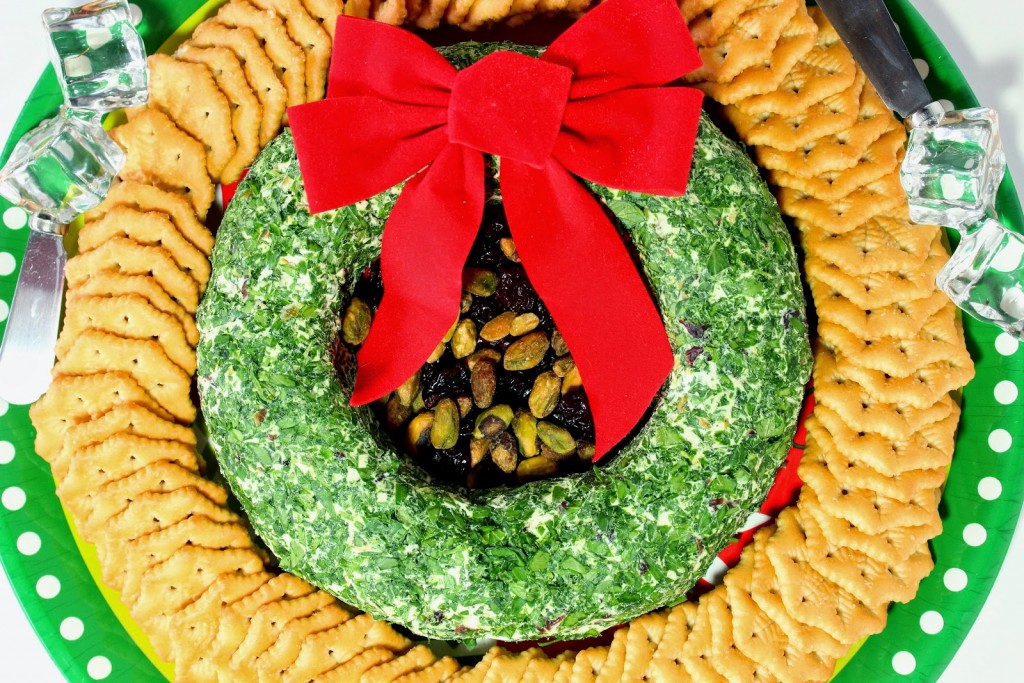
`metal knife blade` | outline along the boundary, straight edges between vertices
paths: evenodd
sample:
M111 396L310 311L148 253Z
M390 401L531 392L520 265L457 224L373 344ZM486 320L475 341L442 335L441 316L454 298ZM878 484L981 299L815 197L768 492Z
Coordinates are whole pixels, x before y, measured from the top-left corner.
M34 215L30 223L31 231L11 306L0 352L0 397L12 404L21 405L32 403L42 395L50 384L54 358L54 349L59 325L64 283L64 268L67 258L62 236L64 227L38 220Z
M919 73L903 40L885 5L883 0L818 0L817 4L828 18L888 107L907 119L934 101Z

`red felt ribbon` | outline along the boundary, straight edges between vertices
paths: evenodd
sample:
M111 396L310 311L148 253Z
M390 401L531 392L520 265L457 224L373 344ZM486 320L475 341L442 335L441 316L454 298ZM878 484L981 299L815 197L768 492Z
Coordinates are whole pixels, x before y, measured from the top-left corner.
M484 202L484 154L499 155L501 190L509 225L527 275L551 313L579 368L595 422L597 460L628 434L644 414L675 362L662 320L622 240L600 204L574 176L622 190L672 196L682 195L688 180L702 97L694 88L663 87L700 65L700 59L674 0L607 0L572 26L538 58L498 51L459 72L421 39L393 26L344 16L338 19L327 99L288 110L311 212L318 213L366 199L407 180L384 229L381 262L385 294L361 352L352 405L363 405L397 388L424 363L459 313L461 273L482 218Z

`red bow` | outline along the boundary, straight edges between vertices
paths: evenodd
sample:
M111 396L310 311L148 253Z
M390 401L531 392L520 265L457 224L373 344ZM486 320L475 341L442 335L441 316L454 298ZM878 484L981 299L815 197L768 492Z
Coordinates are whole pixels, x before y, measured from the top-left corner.
M686 190L702 97L694 88L662 87L700 65L700 58L673 0L608 0L575 23L537 59L511 52L495 52L460 72L412 33L373 21L338 17L327 99L288 110L311 212L317 213L364 200L408 179L385 225L381 260L385 294L359 357L359 367L352 405L362 405L397 388L423 364L458 315L463 268L482 218L485 190L483 153L499 156L501 190L509 226L528 277L547 306L572 353L587 392L596 429L596 460L624 438L643 416L675 362L662 321L623 242L602 207L574 175L605 186L634 192L678 196Z

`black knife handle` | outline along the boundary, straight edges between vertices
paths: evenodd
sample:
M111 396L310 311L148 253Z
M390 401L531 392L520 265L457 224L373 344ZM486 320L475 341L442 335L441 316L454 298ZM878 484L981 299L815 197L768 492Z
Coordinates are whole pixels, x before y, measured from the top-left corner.
M919 74L910 54L882 0L817 0L817 4L829 19L888 107L892 109L905 118L918 111L933 101L925 83Z

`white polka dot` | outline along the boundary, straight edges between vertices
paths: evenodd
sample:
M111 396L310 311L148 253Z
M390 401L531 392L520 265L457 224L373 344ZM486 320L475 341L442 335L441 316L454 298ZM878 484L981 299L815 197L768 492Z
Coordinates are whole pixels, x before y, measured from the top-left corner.
M97 656L90 659L87 665L87 674L94 680L102 680L107 678L112 672L112 666L110 660L103 656Z
M1010 356L1016 353L1019 347L1019 341L1009 334L1004 332L998 335L995 341L995 347L998 353L1004 356Z
M65 640L72 641L78 640L84 634L84 624L81 619L74 617L67 617L61 623L59 629L61 635Z
M6 301L0 300L0 322L5 321L9 314L9 306Z
M5 399L0 398L0 416L6 415L9 408L9 404Z
M15 448L9 441L0 441L0 464L8 464L15 458Z
M41 548L41 538L34 532L29 531L21 534L18 538L16 542L17 549L22 555L29 556L35 555Z
M986 477L981 480L978 485L978 495L984 499L991 501L999 498L1002 492L1002 485L1000 481L993 477Z
M985 543L987 536L987 531L981 524L975 523L971 523L966 525L963 531L963 539L966 544L973 547L978 547Z
M914 672L916 668L916 659L910 652L902 651L895 654L892 660L892 666L894 671L898 674L906 676Z
M943 108L946 112L954 111L955 107L951 101L947 99L942 99L938 102Z
M968 585L968 576L962 569L956 568L951 568L945 572L943 579L944 584L947 589L952 592L960 592Z
M923 632L927 634L932 635L939 633L944 628L944 620L939 612L933 610L923 613L920 619L920 626Z
M4 276L12 274L16 267L16 261L13 255L3 251L0 255L0 276Z
M1000 428L992 431L988 438L988 445L995 453L1003 453L1011 448L1013 441L1012 436L1007 430Z
M18 207L9 207L3 214L3 222L6 227L13 230L18 230L22 228L27 224L28 216L24 210Z
M922 79L926 79L930 73L930 67L928 63L923 59L918 58L913 60L918 72Z
M16 486L12 486L3 491L0 495L0 503L7 509L11 511L16 511L21 509L26 503L26 494L22 489Z
M136 25L140 24L143 18L143 13L141 9L138 5L134 3L130 3L129 6L130 17L133 24Z
M40 578L37 582L36 587L36 591L39 596L44 599L51 599L55 597L60 593L61 587L60 581L54 576L47 575Z
M1018 398L1019 392L1018 388L1014 382L1010 380L1002 380L994 387L994 396L998 403L1005 405L1010 405Z

